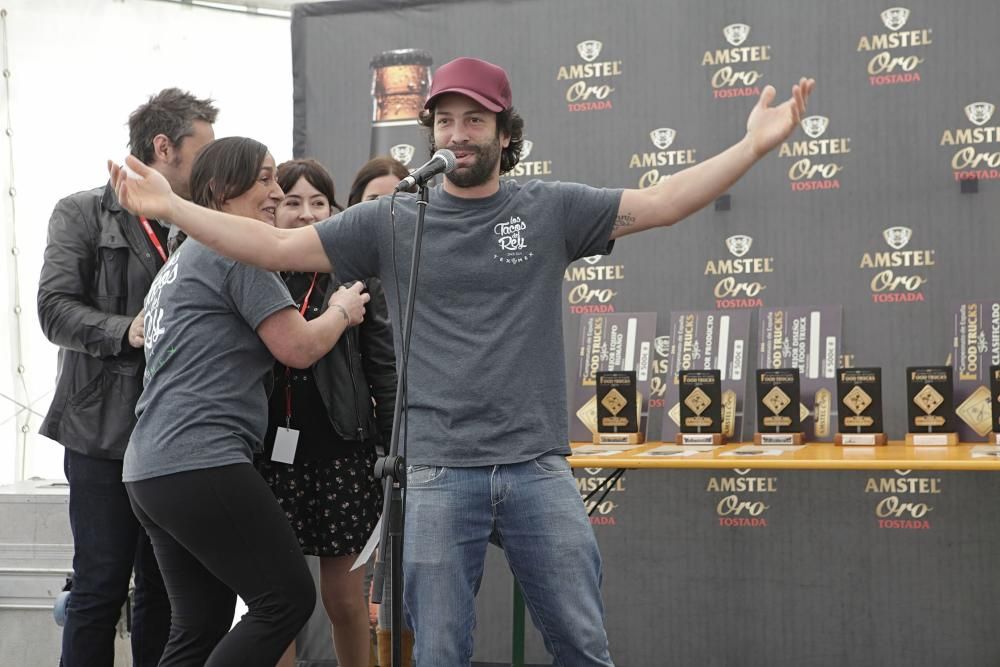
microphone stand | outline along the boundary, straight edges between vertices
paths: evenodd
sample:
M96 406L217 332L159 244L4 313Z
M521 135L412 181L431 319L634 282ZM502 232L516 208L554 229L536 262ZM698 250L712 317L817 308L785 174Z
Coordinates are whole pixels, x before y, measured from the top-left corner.
M418 209L406 302L402 319L401 342L401 360L397 360L397 385L393 424L389 450L386 456L378 459L375 466L375 476L383 480L384 499L381 531L373 581L372 601L381 604L385 572L385 554L389 553L391 597L391 667L401 667L401 640L403 628L402 600L403 590L402 563L403 552L404 516L403 490L406 479L406 467L404 457L399 454L399 437L402 423L405 419L403 407L407 399L407 368L414 303L425 214L428 201L428 187L421 183L417 200Z

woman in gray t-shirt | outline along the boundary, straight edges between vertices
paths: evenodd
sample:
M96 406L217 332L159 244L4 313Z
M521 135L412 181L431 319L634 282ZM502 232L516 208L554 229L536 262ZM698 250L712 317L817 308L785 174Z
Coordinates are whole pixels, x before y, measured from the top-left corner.
M252 466L253 452L259 449L267 424L267 398L264 380L276 359L291 368L309 367L330 350L347 328L363 321L367 297L360 284L332 292L326 312L307 322L296 308L278 275L222 257L190 238L170 258L155 279L145 301L145 350L147 361L143 394L136 408L138 419L126 452L123 477L135 513L150 537L171 603L171 632L160 665L217 663L272 667L314 609L315 589L294 533L268 486ZM195 160L191 176L192 200L197 204L274 224L275 209L283 194L275 179L275 163L265 146L251 139L232 137L210 143ZM231 629L237 594L248 604L249 612ZM294 431L278 434L283 447L294 448Z

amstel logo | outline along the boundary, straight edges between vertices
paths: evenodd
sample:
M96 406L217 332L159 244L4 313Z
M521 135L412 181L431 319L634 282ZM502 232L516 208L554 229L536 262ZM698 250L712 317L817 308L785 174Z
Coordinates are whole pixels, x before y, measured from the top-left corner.
M883 231L883 237L887 244L895 250L900 250L906 246L912 236L912 229L901 226L889 227Z
M844 155L851 152L849 137L824 137L830 121L826 116L814 115L802 119L800 125L808 139L784 142L779 149L779 158L790 158L794 160L788 171L788 176L791 188L795 191L807 191L839 189L841 185L838 177L844 166L832 160L839 160L836 156ZM824 161L814 161L818 157Z
M746 24L731 24L723 29L725 39L734 47L740 47L746 40L750 31L750 26Z
M589 63L594 61L599 55L603 45L600 41L594 40L586 40L577 44L577 49L580 56L583 60Z
M570 312L574 314L596 314L616 312L613 301L618 292L612 288L616 282L624 279L624 264L603 264L604 255L595 255L583 258L583 264L569 266L564 273L564 281L568 286L567 297Z
M772 507L768 502L771 497L762 494L773 494L777 492L777 477L763 476L749 476L749 469L734 469L735 475L710 477L706 485L706 493L723 494L715 504L715 515L719 526L728 527L739 527L760 528L768 526L767 511ZM747 494L753 494L748 499Z
M406 166L408 166L413 158L415 153L415 147L408 144L399 144L391 147L390 152L391 157Z
M868 62L867 69L870 85L877 86L920 82L919 66L926 60L915 53L899 50L923 47L932 44L931 29L917 29L903 30L910 16L910 10L903 7L892 7L881 12L880 16L883 24L889 32L861 36L856 49L861 53L875 53Z
M726 239L725 244L732 257L707 261L703 275L722 276L714 286L713 292L717 309L744 308L753 308L763 306L763 302L760 296L766 286L760 279L764 274L773 273L773 257L746 257L754 240L746 235L733 235Z
M941 494L941 478L910 476L911 470L895 470L896 476L872 477L866 480L864 493L882 496L875 505L874 511L878 528L886 529L930 530L932 526L929 517L934 508L929 502L931 496Z
M877 270L869 283L873 302L878 303L921 302L925 300L922 288L927 282L925 271L930 267L935 266L935 249L906 249L912 237L912 230L904 226L894 226L883 230L882 237L891 250L864 253L858 268Z
M880 16L886 28L892 31L898 31L904 26L908 19L910 13L909 9L899 7L895 7L882 11Z
M751 237L744 235L735 235L726 239L726 245L731 254L738 258L740 258L748 252L751 246L753 241Z
M624 477L619 477L610 489L607 497L599 502L593 499L586 502L586 508L590 516L591 525L616 525L616 519L614 513L618 506L611 494L622 492L626 490ZM600 468L584 468L585 476L577 477L576 481L581 497L585 497L591 492L598 488L603 488L607 481L608 475ZM602 497L598 494L598 498Z
M679 149L669 150L677 136L677 131L667 127L661 127L651 131L648 136L654 147L659 150L634 153L629 158L629 169L640 169L644 170L638 181L638 188L642 189L653 186L669 177L669 173L661 173L660 168L665 167L679 167L684 168L697 162L696 149Z
M990 120L995 110L995 105L987 102L978 102L969 104L965 108L965 113L970 122L977 126L982 126Z
M600 40L588 39L577 44L577 53L584 62L566 66L560 66L557 75L557 81L571 81L566 91L565 99L569 112L606 110L613 108L611 96L615 89L610 82L613 78L622 75L622 60L598 60L604 46Z
M723 36L730 47L705 51L701 62L702 66L716 68L711 78L712 93L715 99L753 96L759 96L762 74L759 70L751 69L755 63L771 60L771 45L744 45L748 38L751 30L749 24L737 23L723 27Z
M534 146L533 141L524 138L520 153L520 160L506 176L515 178L522 177L527 177L550 176L552 173L552 160L527 160L532 153Z
M973 126L944 130L940 142L941 146L958 147L951 158L950 164L955 180L1000 180L1000 126L989 124L993 118L996 108L994 104L986 101L968 103L964 108L965 117Z
M665 404L665 395L667 387L667 380L669 373L669 361L671 350L671 338L668 334L654 338L654 347L655 354L652 360L652 371L650 385L650 396L648 404L649 409L658 408L663 408Z

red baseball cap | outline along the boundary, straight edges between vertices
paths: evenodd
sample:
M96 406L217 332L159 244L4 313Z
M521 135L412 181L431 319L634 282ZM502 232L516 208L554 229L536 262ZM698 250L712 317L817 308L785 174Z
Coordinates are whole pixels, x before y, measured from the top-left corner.
M428 109L432 108L435 99L446 93L459 93L471 98L490 111L497 113L510 108L512 103L512 96L510 84L506 71L497 65L475 58L461 57L439 66L433 76L430 93L424 106Z

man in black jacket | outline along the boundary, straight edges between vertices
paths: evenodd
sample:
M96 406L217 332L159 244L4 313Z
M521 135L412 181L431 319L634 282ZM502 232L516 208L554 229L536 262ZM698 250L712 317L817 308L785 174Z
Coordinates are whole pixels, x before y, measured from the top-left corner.
M170 607L149 540L134 516L122 481L122 458L136 419L133 411L142 388L144 331L142 303L154 277L166 259L167 228L155 220L134 217L121 207L110 184L66 197L57 203L50 220L38 295L38 314L45 337L60 347L56 390L50 408L39 432L65 446L64 469L70 487L69 516L74 539L73 580L62 644L62 667L111 667L114 661L114 629L128 593L130 576L135 570L135 589L131 628L133 666L142 667L157 665L170 628ZM130 153L164 175L174 191L187 199L191 165L200 148L214 139L213 125L218 111L211 102L172 87L152 97L129 116Z

